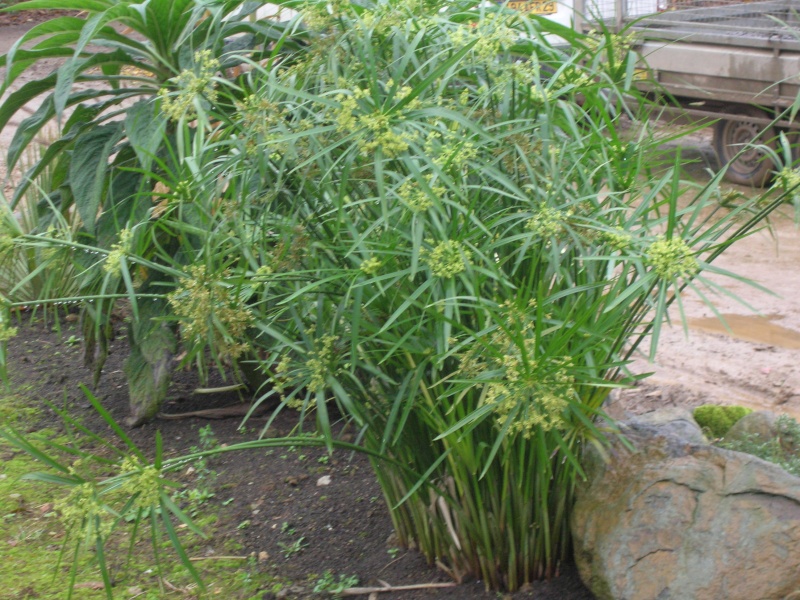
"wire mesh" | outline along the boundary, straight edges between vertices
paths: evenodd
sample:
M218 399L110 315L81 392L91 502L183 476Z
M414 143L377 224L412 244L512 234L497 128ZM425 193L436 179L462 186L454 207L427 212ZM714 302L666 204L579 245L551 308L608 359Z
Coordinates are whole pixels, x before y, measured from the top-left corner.
M772 45L780 43L796 45L800 42L800 0L771 0L764 2L754 2L729 5L705 6L680 10L670 10L649 17L639 23L636 28L644 28L651 32L658 32L665 37L692 35L692 39L698 40L700 35L709 42L715 38L736 39L768 40Z
M651 25L658 21L668 27L672 22L685 24L690 18L693 23L707 24L706 29L712 29L715 24L726 28L734 20L737 27L768 31L775 31L776 19L787 24L789 29L795 28L799 25L800 0L743 1L739 0L586 0L585 12L589 20L601 19L606 21L618 19L627 20L652 15L659 15L647 20Z

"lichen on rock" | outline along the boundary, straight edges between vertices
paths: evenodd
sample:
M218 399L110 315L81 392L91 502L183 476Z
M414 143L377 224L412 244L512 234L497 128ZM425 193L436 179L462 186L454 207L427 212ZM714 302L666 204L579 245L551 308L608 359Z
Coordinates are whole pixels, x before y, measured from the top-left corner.
M604 459L594 450L588 450L584 463L587 479L578 489L571 523L576 561L582 579L599 600L693 599L698 600L782 600L800 587L800 479L754 456L722 449L702 442L702 433L687 413L662 420L653 415L620 423L620 430L635 451L620 441L613 442Z

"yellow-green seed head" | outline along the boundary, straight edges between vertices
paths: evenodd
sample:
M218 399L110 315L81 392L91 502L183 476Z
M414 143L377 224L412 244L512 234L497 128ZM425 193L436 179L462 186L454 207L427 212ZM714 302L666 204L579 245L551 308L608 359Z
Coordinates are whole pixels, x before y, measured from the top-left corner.
M130 248L133 237L133 232L127 228L123 228L119 233L119 241L113 245L103 264L103 268L105 272L113 276L119 275L122 258L130 252Z
M691 249L684 240L677 238L668 239L661 237L652 243L646 250L646 261L660 278L667 280L673 280L679 278L692 278L700 269L698 261Z
M538 237L547 238L556 237L564 231L566 220L569 214L557 209L543 205L541 205L536 213L526 222L526 228Z
M438 244L429 252L424 256L424 260L429 266L433 275L445 279L451 278L465 270L470 261L470 253L458 241L452 240L446 240Z
M371 276L376 274L379 270L382 265L382 261L376 257L371 257L371 258L364 260L359 267L361 271L367 275Z

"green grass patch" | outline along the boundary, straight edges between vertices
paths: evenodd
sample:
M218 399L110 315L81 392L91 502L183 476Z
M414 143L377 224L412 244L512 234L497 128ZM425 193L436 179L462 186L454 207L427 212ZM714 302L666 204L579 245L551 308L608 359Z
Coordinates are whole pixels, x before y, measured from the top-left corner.
M62 560L62 549L66 533L54 508L57 501L64 497L66 491L59 486L27 481L22 478L27 474L42 469L39 463L4 440L0 442L0 549L3 559L0 563L0 579L3 583L4 592L10 598L64 599L64 578L71 566L71 557L65 555ZM79 562L77 569L80 597L88 600L105 597L103 590L92 589L92 583L99 580L91 565L88 556ZM3 413L9 409L8 396L0 398L0 405ZM24 413L27 417L36 412L32 410Z
M60 485L24 479L27 474L46 470L42 464L4 439L0 437L0 555L0 579L3 583L3 597L19 599L60 600L68 597L67 589L74 558L74 536L69 537L61 518L59 504L67 495L70 489ZM254 558L221 559L216 557L203 557L193 562L208 587L205 595L199 590L186 569L170 553L168 540L160 551L161 574L156 569L152 546L146 535L139 535L139 540L130 547L130 527L121 525L108 542L112 563L109 567L114 583L112 598L138 597L143 599L221 597L240 600L259 599L265 590L279 589L290 584L273 575L259 572ZM0 419L3 426L26 431L40 420L41 414L28 386L0 390ZM71 597L86 600L108 598L94 552L82 550L75 564L75 588ZM218 504L205 503L199 517L205 533L213 540ZM75 442L64 435L57 436L52 430L42 429L26 436L29 441L39 445L47 440L64 445ZM199 557L209 541L190 533L183 536L189 557ZM75 457L50 453L53 457L68 463Z
M765 439L758 435L749 435L742 439L723 442L718 446L728 449L753 455L757 457L777 465L792 475L800 477L800 424L794 419L783 414L776 420L776 435L770 439Z

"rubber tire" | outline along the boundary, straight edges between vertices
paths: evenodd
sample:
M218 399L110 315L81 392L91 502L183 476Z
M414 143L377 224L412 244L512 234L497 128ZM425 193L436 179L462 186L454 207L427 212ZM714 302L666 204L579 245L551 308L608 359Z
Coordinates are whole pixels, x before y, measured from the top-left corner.
M736 184L754 187L764 187L772 179L775 166L763 150L749 148L742 152L744 145L754 142L775 149L777 145L777 132L774 127L768 126L765 130L763 125L747 120L747 117L770 118L766 112L753 106L742 105L730 110L728 114L742 115L742 120L720 120L714 127L713 146L721 166L729 165L725 173L725 179Z

